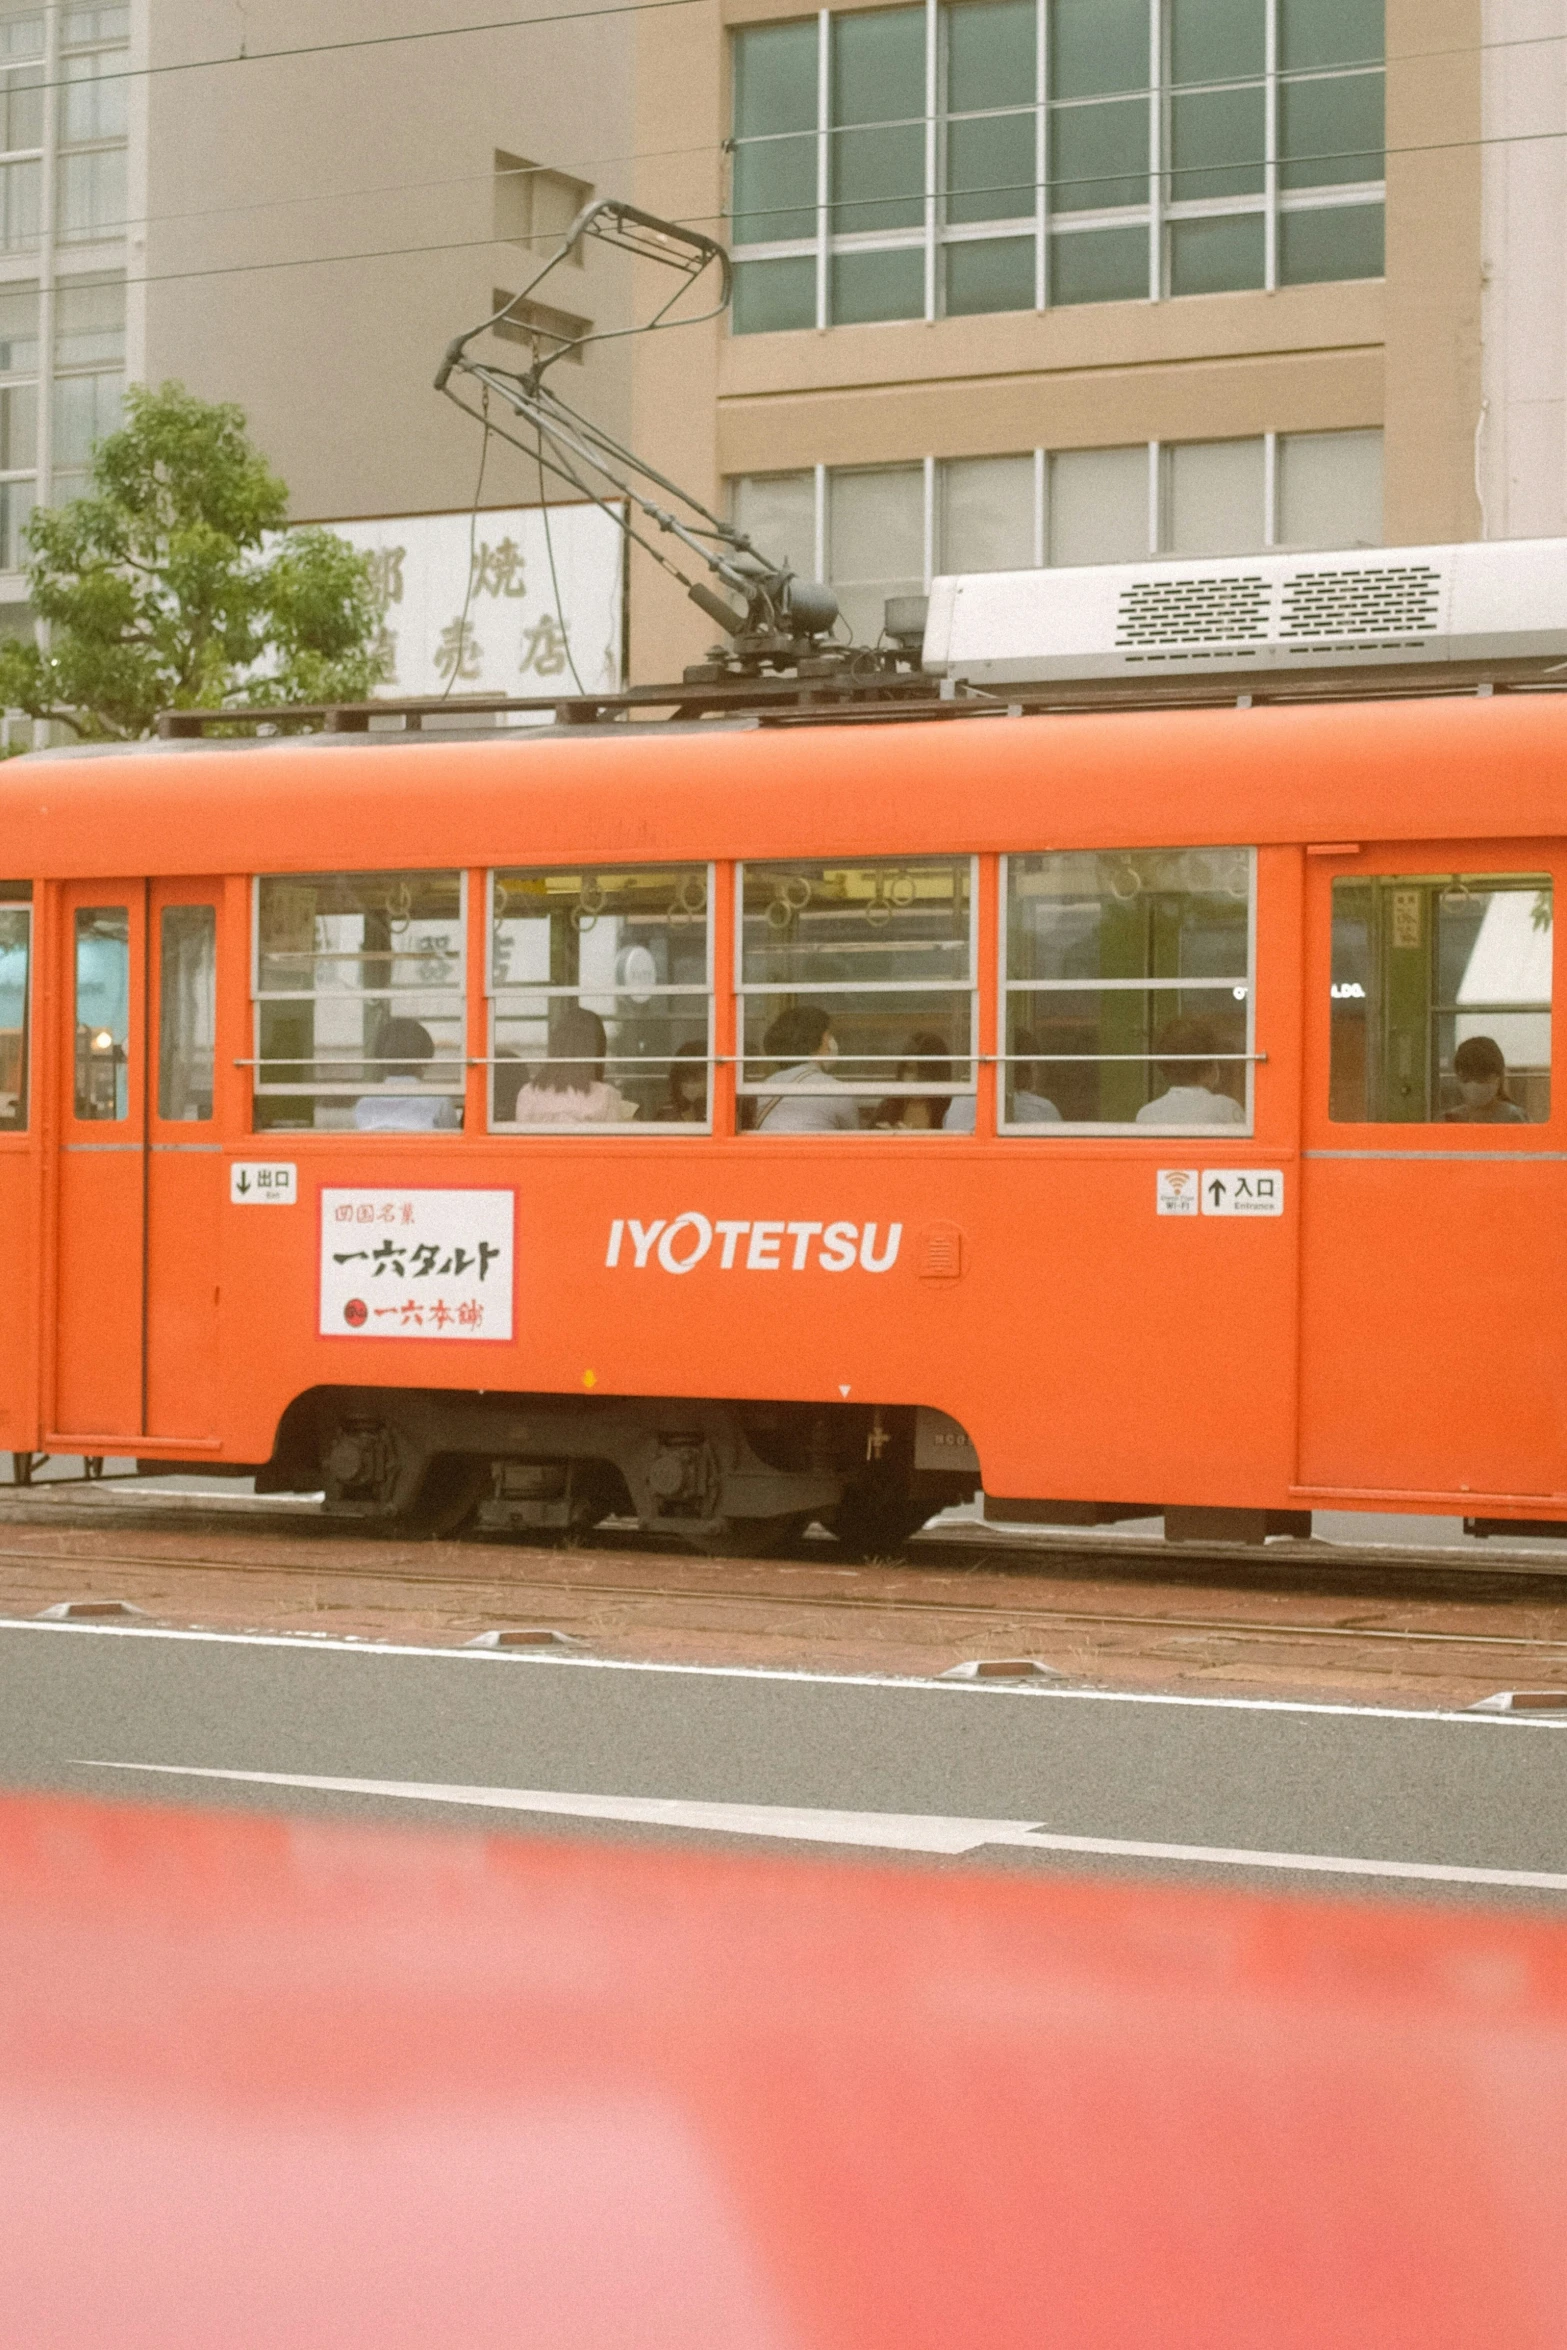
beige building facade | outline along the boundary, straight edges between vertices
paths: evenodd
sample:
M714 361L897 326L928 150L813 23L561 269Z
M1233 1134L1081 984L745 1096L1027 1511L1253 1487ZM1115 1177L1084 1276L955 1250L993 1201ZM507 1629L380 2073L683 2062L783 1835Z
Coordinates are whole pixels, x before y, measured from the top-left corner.
M1329 0L901 0L793 14L777 0L698 0L637 20L638 192L651 209L724 223L736 256L736 306L728 323L638 354L634 409L641 445L799 566L830 576L859 631L874 626L882 600L943 570L1306 546L1460 540L1481 530L1475 451L1482 397L1481 0ZM633 565L632 646L644 674L674 671L711 632L659 581Z

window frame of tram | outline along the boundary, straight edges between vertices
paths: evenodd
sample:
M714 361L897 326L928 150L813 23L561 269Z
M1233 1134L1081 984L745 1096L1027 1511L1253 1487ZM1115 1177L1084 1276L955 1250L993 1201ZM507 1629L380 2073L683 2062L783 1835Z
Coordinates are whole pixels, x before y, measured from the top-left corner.
M73 915L73 1117L77 1123L124 1123L130 1115L129 1077L130 909L126 904L78 906ZM88 998L97 999L97 1009L84 1018L84 1005ZM90 948L108 949L89 960Z
M458 1135L462 1131L467 1062L467 958L468 874L463 868L262 875L252 878L251 976L254 1050L251 1125L254 1132ZM363 922L384 917L385 943L321 938L320 924ZM270 959L309 966L310 986L265 986ZM358 1006L359 1036L322 1035L322 1011ZM361 967L360 985L320 986L320 966L354 962ZM405 949L393 944L397 927L420 920L435 927ZM440 964L443 976L399 979L398 965L417 962ZM268 936L268 917L274 910L288 922ZM366 966L386 965L381 981L363 978ZM419 1028L432 1049L427 1053L406 1031ZM297 942L302 923L309 923L309 944ZM430 1023L455 1032L450 1040L434 1033ZM435 901L423 913L415 910L420 898ZM388 1036L394 1021L405 1033ZM315 892L308 908L297 902ZM393 1043L390 1054L372 1048Z
M30 1121L30 1037L33 928L32 883L0 881L0 1136L26 1133ZM20 954L20 971L7 972L9 960ZM13 1003L17 1015L13 1026L7 1015Z
M1222 1135L1239 1139L1254 1132L1255 1008L1257 874L1254 848L1165 846L1156 848L1015 853L1002 858L1000 944L1001 1045L997 1129L1003 1136ZM1192 901L1244 906L1244 964L1224 971L1184 968L1188 938L1206 935L1190 922L1185 906ZM1053 957L1040 957L1041 923L1022 924L1020 881L1035 878L1077 885L1077 899L1060 892ZM1147 1114L1179 1092L1208 1094L1215 1104L1172 1103L1192 1115ZM1082 998L1094 999L1091 1020L1071 1017ZM1217 939L1241 927L1231 921L1207 929ZM1056 1039L1040 1034L1051 1001ZM1034 944L1027 971L1019 971L1024 941ZM1071 969L1089 954L1099 970ZM1025 893L1049 903L1056 893L1038 889ZM1039 963L1052 958L1059 968L1042 976ZM1092 921L1080 910L1097 899Z
M511 1134L709 1133L713 1132L715 866L708 860L675 863L583 862L568 866L508 866L489 871L486 896L487 1121L489 1132ZM542 909L548 977L510 978L511 941L501 939L502 924L524 920L506 907L506 891L533 890ZM520 1077L507 1104L501 1100L502 1069L514 1061ZM700 938L700 976L672 978L672 971L693 969L698 958L681 953ZM518 1041L544 1046L519 1052Z
M159 918L159 1002L156 1113L163 1123L208 1123L214 1115L217 979L216 906L205 901L163 905Z
M1336 874L1332 886L1328 1118L1332 1124L1411 1126L1479 1124L1544 1125L1551 1115L1554 912L1553 876L1549 871L1437 872ZM1545 997L1467 990L1477 957L1485 957L1476 983L1505 976L1511 961L1517 987L1530 960L1527 940L1530 933L1546 942L1531 960L1544 965ZM1454 1053L1483 1041L1490 1047L1468 1058L1476 1088L1498 1079L1489 1103L1466 1101ZM1472 901L1487 898L1460 972L1442 934L1472 920ZM1502 918L1487 942L1493 904L1533 896L1528 925ZM1528 1060L1516 1057L1532 1040L1536 1050Z
M761 860L736 866L735 953L737 1016L737 1122L742 1132L973 1132L978 1038L978 859L971 855ZM758 963L752 949L785 955L789 933L798 930L832 879L844 894L819 899L820 913L840 918L863 895L865 937L845 935L849 922L838 919L839 936L803 944L842 963L878 950L959 947L961 968L950 979L904 978L856 983L842 975L816 978ZM962 914L946 938L892 937L894 925L921 912L920 876L948 876L947 905ZM766 1047L783 1016L817 1006L830 1014L837 1067L803 1033L780 1052ZM768 1126L779 1108L819 1101L818 1122ZM959 1007L967 1037L960 1036L946 1006ZM758 922L778 935L772 944L754 933ZM888 1028L883 1003L898 1009L896 1028ZM779 1086L780 1075L797 1068L802 1074ZM939 889L927 893L927 912L941 897ZM856 1125L843 1122L849 1104L854 1105Z

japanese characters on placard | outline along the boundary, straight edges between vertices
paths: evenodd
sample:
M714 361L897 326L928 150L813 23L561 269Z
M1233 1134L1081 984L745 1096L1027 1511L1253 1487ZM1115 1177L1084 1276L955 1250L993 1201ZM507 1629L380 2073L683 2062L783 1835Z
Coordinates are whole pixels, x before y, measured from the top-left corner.
M512 1337L514 1278L514 1194L509 1190L442 1190L412 1188L322 1189L321 1203L320 1333L337 1337L507 1340Z
M612 518L594 506L578 504L528 508L340 523L333 529L371 557L373 579L385 605L381 647L390 669L381 691L395 695L489 692L525 697L560 690L613 691L622 683L622 535Z

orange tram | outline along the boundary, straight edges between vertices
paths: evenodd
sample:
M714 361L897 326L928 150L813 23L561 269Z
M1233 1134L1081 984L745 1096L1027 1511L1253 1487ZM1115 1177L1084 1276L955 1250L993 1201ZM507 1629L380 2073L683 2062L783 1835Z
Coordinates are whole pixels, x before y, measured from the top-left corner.
M203 741L29 755L0 769L0 1216L8 1233L0 1434L25 1476L40 1452L255 1474L261 1491L323 1491L329 1512L409 1528L573 1528L625 1514L714 1550L765 1550L816 1518L860 1551L898 1543L938 1508L983 1489L992 1516L1073 1525L1162 1510L1170 1533L1250 1540L1308 1529L1313 1507L1449 1513L1567 1533L1567 1090L1553 1080L1554 890L1564 863L1567 703L1527 692L1483 698L862 724L533 727L503 733Z

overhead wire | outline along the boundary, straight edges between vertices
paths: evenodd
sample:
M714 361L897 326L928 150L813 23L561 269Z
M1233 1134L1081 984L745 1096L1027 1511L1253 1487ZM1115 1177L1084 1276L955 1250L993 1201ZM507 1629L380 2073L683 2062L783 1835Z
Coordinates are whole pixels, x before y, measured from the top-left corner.
M290 44L267 50L242 49L230 55L174 60L127 68L113 78L155 78L179 73L254 66L265 63L525 30L535 27L647 14L700 4L700 0L606 0L604 5L474 21L466 24L424 27L391 33L361 35L332 41ZM1440 45L1425 49L1401 49L1387 57L1363 62L1395 66L1567 43L1567 30Z
M452 670L441 696L443 701L449 697L466 660L468 620L474 591L477 549L476 536L492 428L489 412L490 397L488 387L484 387L481 420L483 428L479 463L469 518L468 545L468 578L453 650Z

